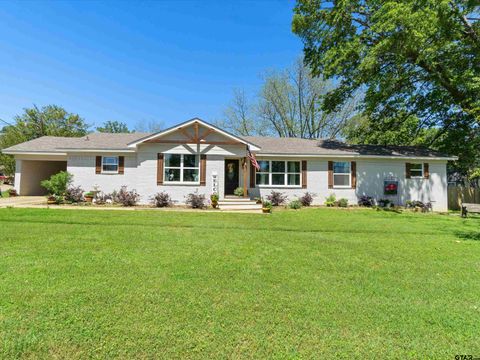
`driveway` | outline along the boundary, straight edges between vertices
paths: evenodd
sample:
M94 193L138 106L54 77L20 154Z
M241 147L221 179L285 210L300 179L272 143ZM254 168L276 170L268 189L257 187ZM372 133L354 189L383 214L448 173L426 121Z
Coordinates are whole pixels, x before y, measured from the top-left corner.
M46 197L44 196L17 196L19 197L0 198L0 208L11 207L28 207L34 205L46 205Z

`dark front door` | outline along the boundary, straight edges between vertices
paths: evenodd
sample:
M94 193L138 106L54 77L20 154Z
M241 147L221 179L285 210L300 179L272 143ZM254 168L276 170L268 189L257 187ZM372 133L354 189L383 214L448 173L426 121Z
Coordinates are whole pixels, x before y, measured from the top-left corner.
M239 160L225 160L225 195L233 195L234 191L238 186L239 188Z

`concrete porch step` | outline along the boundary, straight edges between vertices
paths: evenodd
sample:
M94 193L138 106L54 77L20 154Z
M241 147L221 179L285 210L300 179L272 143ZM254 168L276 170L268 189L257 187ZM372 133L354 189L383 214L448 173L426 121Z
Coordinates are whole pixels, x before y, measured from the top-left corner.
M240 202L244 203L247 202L247 203L251 202L255 202L256 201L249 199L251 198L235 197L225 197L225 198L219 201L220 202Z
M219 201L219 204L220 206L225 205L256 205L256 202L254 201Z
M263 205L259 204L252 204L238 205L240 204L232 205L220 205L219 203L219 209L223 211L235 211L240 210L245 211L243 210L261 211Z

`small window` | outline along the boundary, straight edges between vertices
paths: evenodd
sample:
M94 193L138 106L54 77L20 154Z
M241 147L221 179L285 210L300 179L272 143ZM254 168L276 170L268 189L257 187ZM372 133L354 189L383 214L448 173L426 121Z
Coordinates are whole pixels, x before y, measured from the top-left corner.
M102 173L118 173L118 169L119 159L118 157L102 157Z
M351 166L350 162L333 162L333 186L339 188L347 188L351 187Z
M199 182L199 156L192 154L165 154L164 158L165 160L164 170L165 172L165 182L174 182L197 183Z
M413 178L422 178L423 176L423 164L410 164L410 176Z
M256 171L256 184L259 185L276 186L280 187L285 186L300 186L300 178L301 174L299 161L271 161L262 160L258 161L261 170Z

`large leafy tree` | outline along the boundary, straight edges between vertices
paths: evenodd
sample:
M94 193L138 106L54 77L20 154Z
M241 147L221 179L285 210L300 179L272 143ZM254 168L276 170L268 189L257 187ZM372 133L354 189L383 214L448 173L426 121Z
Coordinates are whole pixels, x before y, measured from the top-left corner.
M454 144L454 136L462 142L466 139L478 139L480 120L480 20L478 1L466 0L348 0L342 1L298 0L293 21L293 31L300 36L304 43L305 62L311 67L314 75L334 79L339 85L324 98L323 108L328 111L336 111L357 89L365 89L364 113L373 128L380 131L405 128L411 125L412 119L418 119L417 129L435 129L434 136L429 137L427 145L442 147ZM474 158L467 159L463 156L462 163L471 168Z
M69 113L61 107L54 105L50 105L40 108L36 106L24 109L23 114L16 116L13 123L5 126L0 135L0 150L22 142L32 140L39 137L48 135L53 136L76 137L83 136L87 133L88 127L83 118L76 114ZM13 157L9 155L0 154L0 165L4 167L4 171L8 174L13 174L15 170L15 165Z
M128 129L128 127L125 123L117 121L107 121L100 127L95 128L98 132L109 133L128 133L132 132Z

